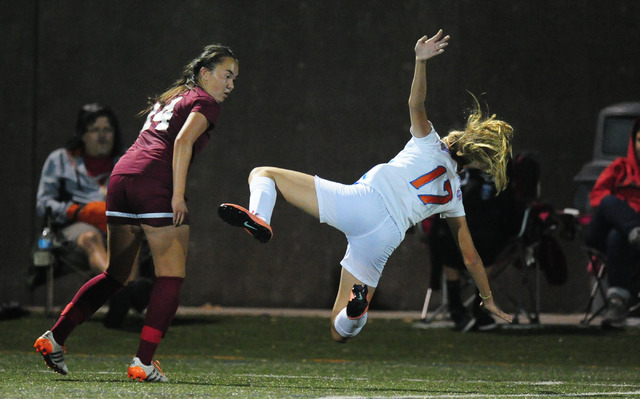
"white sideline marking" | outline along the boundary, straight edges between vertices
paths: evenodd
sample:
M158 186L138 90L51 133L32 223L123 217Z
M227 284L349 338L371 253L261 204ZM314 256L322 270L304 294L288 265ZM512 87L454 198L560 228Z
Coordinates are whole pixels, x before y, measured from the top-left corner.
M620 391L600 392L578 393L565 393L551 394L547 393L533 394L492 394L491 397L502 398L548 398L549 396L566 397L593 397L614 396L640 395L640 389L633 391ZM427 399L454 399L477 398L486 398L487 394L452 394L432 395L427 394L423 395L382 396L377 398L394 399L406 398ZM288 378L293 379L297 378L304 379L333 380L345 379L352 380L370 380L367 378L354 378L311 376L278 375L268 374L237 374L238 376L262 378ZM511 384L522 385L547 386L566 384L562 381L543 381L537 382L515 381ZM636 387L638 384L611 384L596 383L587 385L593 386L626 387ZM351 399L360 398L363 396L350 396L341 395L337 396L326 396L320 397L317 399ZM399 379L404 381L437 383L449 381L443 381L423 379ZM482 381L478 380L473 382L482 383L486 383L490 381Z
M603 395L612 396L621 396L636 395L640 394L640 391L631 391L627 392L606 392L588 393L578 394L580 393L552 394L547 393L539 394L491 394L491 398L547 398L551 396L564 397L603 397ZM447 394L441 395L413 395L391 396L382 396L374 397L372 398L398 399L403 398L435 399L446 398L452 399L467 398L486 398L487 394L455 394L451 395ZM317 399L347 399L362 398L362 396L324 396Z
M338 377L311 376L282 375L264 374L234 374L237 376L247 377L268 378L288 378L293 379L297 378L304 379L310 379L333 380L343 380L347 379L349 380L366 381L371 379L364 377L356 377L352 378ZM422 381L428 381L427 379Z
M640 395L640 390L633 391L621 391L599 392L577 393L563 393L551 394L547 393L533 394L492 394L491 397L498 398L547 398L551 396L556 397L592 397L617 396ZM374 396L370 398L400 399L454 399L477 398L487 398L486 394L479 394L471 393L469 394L415 395L387 396ZM340 380L344 379L362 381L370 380L367 378L351 378L337 377L307 376L260 374L234 374L237 376L263 378L315 379L320 380ZM548 386L565 384L565 382L559 381L542 381L538 382L514 381L510 384L521 385ZM583 385L596 386L621 387L634 387L638 384L623 384L583 383ZM337 396L326 396L318 397L318 399L351 399L362 398L362 395L352 396L339 395ZM404 381L437 383L440 382L446 383L451 381L445 381L422 379L399 379ZM90 372L90 374L124 374L119 371L99 371L97 372ZM36 372L50 374L52 370L40 370ZM487 383L491 381L466 381L477 383Z
M241 374L233 374L237 376L264 378L286 378L317 379L332 380L341 379L348 380L370 380L370 378L364 377L339 377L300 375L284 375L264 374L245 373ZM564 384L571 385L571 382L559 381L540 381L536 382L526 381L510 381L509 384L520 385L539 385L543 386L552 385L560 385ZM636 387L640 389L640 384L634 384L622 383L618 384L602 383L595 383L581 382L580 385L597 386L620 387ZM400 378L399 381L418 382L443 383L448 383L452 381L446 380ZM493 383L493 381L483 380L467 380L466 383Z

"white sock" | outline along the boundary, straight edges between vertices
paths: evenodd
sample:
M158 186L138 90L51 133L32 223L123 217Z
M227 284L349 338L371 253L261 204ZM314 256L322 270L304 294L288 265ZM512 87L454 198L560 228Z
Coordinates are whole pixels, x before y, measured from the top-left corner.
M275 183L273 179L263 176L259 176L252 179L249 185L250 191L249 208L248 210L265 221L269 225L272 215L273 209L275 205L277 194Z
M367 312L361 317L357 319L351 319L346 315L346 307L339 312L334 321L334 326L336 330L341 336L345 338L349 338L353 337L359 333L367 322L368 312Z

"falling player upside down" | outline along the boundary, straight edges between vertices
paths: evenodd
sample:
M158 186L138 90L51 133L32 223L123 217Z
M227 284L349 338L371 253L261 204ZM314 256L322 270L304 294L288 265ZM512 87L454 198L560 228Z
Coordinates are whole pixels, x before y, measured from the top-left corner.
M415 45L415 69L409 100L411 127L411 137L405 147L389 162L375 166L353 184L345 185L295 171L271 167L256 167L249 176L250 197L248 210L236 204L222 204L218 211L220 217L231 225L241 227L262 243L268 242L273 235L270 222L278 190L288 202L309 214L343 232L348 242L346 253L341 262L342 268L340 285L332 313L331 334L335 341L344 342L358 334L366 323L368 307L388 258L402 241L409 227L436 213L445 218L459 246L465 264L476 284L485 310L511 323L512 317L500 310L494 302L483 264L477 253L467 226L462 200L458 173L464 166L474 166L492 177L500 193L507 185L506 166L511 153L512 126L494 116L484 117L476 100L477 109L469 115L464 131L452 131L442 140L428 119L425 104L427 87L426 74L426 61L444 52L449 40L441 30L431 38L424 36Z

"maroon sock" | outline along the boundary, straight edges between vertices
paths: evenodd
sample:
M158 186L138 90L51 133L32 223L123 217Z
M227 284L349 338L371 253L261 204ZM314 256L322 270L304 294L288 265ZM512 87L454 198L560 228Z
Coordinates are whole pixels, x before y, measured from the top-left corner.
M84 322L96 312L100 307L106 303L109 298L123 286L123 285L105 272L93 278L84 284L76 294L70 303L66 306L56 324L51 328L54 338L58 344L63 345L68 337L76 326Z
M175 315L178 308L180 291L184 278L180 277L158 277L154 285L149 304L146 313L144 326L141 333L141 337L139 347L136 355L143 364L147 365L151 364L155 352L161 340L164 336L170 325Z

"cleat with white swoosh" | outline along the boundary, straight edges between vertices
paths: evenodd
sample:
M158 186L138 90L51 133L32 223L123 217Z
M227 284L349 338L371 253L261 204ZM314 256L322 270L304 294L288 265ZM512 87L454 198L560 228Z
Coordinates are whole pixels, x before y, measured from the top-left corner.
M368 289L367 285L354 284L352 288L351 297L349 302L346 308L346 313L349 319L358 319L364 316L368 309L370 299L368 293Z
M256 239L262 243L265 243L272 239L273 233L272 228L263 220L250 212L246 209L238 205L227 203L223 203L218 209L218 214L221 219L233 226L241 227Z

